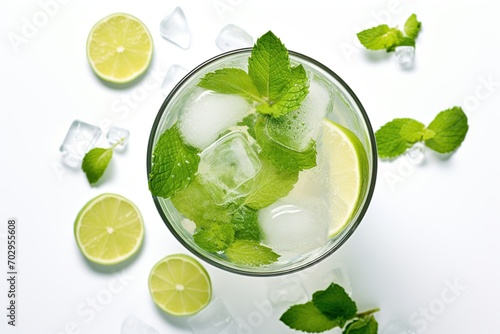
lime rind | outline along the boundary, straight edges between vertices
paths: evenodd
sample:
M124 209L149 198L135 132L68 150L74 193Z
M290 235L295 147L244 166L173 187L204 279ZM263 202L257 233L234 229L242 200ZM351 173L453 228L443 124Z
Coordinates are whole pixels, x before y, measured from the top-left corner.
M151 270L148 280L148 285L152 299L159 308L170 315L179 316L185 316L192 315L200 311L210 303L212 296L212 285L210 277L205 268L195 259L185 254L171 254L162 259L155 264ZM173 268L165 267L165 265L171 261L183 261L182 272L177 271ZM194 299L196 302L194 306L186 310L186 299L190 299L192 305ZM182 284L185 290L180 291L176 291L176 284ZM183 310L175 309L174 305L182 304ZM206 286L204 287L192 288L193 283ZM160 296L168 301L165 303L159 300ZM182 291L189 291L183 295ZM203 300L196 300L197 297ZM160 283L162 287L157 287Z
M86 52L87 58L91 67L96 75L101 79L107 82L118 84L122 84L129 83L133 81L139 77L147 70L151 63L152 59L154 46L152 37L149 31L144 23L134 16L122 12L109 15L105 17L96 23L92 28L88 36L86 44ZM91 51L91 44L93 40L94 31L99 28L103 26L104 23L116 17L120 17L120 16L136 22L142 27L149 41L150 47L146 54L147 54L147 60L142 67L138 69L131 75L121 79L103 73L98 68L92 58Z
M139 251L142 245L144 237L144 225L142 216L136 205L126 198L118 194L104 193L97 196L87 202L79 212L74 223L74 234L78 247L85 258L94 263L101 265L114 265L122 262L130 258ZM101 202L106 199L112 199L110 198L126 203L130 206L137 215L137 225L139 234L132 237L135 241L134 247L130 248L126 253L111 258L103 257L97 257L89 253L83 242L79 232L80 231L83 218L96 204Z

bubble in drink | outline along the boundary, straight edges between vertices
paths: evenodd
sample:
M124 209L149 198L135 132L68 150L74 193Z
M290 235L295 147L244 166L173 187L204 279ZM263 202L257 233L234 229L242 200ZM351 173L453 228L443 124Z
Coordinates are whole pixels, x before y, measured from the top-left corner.
M161 21L160 26L160 32L161 36L173 43L184 49L189 49L191 42L191 33L188 24L187 20L183 11L180 7L176 7L173 12L168 15Z
M250 109L251 105L243 98L237 95L219 94L197 88L192 92L191 97L186 103L182 111L182 114L179 120L179 128L184 139L188 144L199 149L203 150L216 141L222 133L231 127L237 124Z
M241 132L231 132L218 140L201 153L201 158L198 171L201 181L212 196L216 204L224 205L231 202L236 203L241 198L247 195L251 192L253 185L253 179L260 169L261 164L254 150L246 138L245 134Z

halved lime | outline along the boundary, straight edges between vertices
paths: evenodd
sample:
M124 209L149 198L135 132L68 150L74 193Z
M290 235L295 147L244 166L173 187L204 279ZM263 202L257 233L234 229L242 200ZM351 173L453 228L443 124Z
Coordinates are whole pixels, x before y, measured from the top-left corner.
M104 18L95 24L91 30L87 42L87 57L92 68L97 75L103 80L114 83L126 83L132 81L145 72L151 62L153 51L153 40L146 26L138 19L130 15L122 13L115 13Z
M74 224L74 230L76 241L83 255L89 260L96 263L104 265L112 265L123 261L129 258L138 251L142 243L144 236L144 229L142 217L138 208L129 200L122 196L108 193L104 193L92 199L82 208L78 214Z
M204 267L196 260L190 256L183 254L174 254L165 257L157 263L152 269L149 276L149 289L152 297L157 306L169 314L177 316L192 315L207 306L211 299L212 290L210 277Z
M367 184L369 168L367 155L364 147L356 135L346 128L325 118L323 124L322 138L321 139L323 152L318 152L326 155L328 163L328 176L330 189L333 189L332 204L333 217L329 227L329 237L333 237L337 234L349 223L361 204L363 192Z

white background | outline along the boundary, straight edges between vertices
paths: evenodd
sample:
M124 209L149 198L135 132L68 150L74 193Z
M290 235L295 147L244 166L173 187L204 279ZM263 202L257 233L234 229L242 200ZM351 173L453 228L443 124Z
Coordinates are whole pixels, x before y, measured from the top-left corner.
M290 49L312 56L338 73L358 95L368 113L375 130L394 117L411 117L428 124L439 111L460 104L468 115L470 128L462 147L448 159L428 152L422 165L405 156L392 162L380 161L375 194L364 221L340 251L299 277L310 294L327 271L342 262L349 274L354 297L360 310L378 306L382 310L376 315L382 329L394 318L422 333L498 333L500 227L499 214L498 140L500 89L500 49L498 11L496 1L418 1L402 0L326 1L213 0L141 1L125 0L85 2L76 0L50 7L50 16L43 13L43 3L55 3L49 0L31 1L1 0L0 5L0 243L0 272L6 273L6 228L8 217L19 219L18 327L6 326L7 281L0 274L0 327L2 333L119 333L121 323L128 314L134 314L163 333L190 333L186 318L174 318L163 314L152 302L146 281L151 267L168 253L187 252L169 232L159 216L147 188L146 149L151 126L164 97L158 86L168 68L175 63L189 69L220 52L213 41L225 24L237 24L256 38L271 29ZM142 250L132 262L107 272L92 266L81 256L73 236L73 222L79 210L89 199L103 192L121 193L137 204L144 217L146 233ZM94 75L86 59L85 44L90 29L98 20L116 11L135 15L147 25L154 39L154 58L147 76L126 89L107 87ZM131 130L128 150L115 155L102 183L90 188L83 172L62 166L58 148L74 118L106 128L113 124ZM235 317L246 323L246 333L293 333L277 319L283 310L275 308L272 315L257 306L267 302L267 287L283 278L253 278L227 273L204 263L212 278L214 295L224 299ZM412 12L424 25L418 38L414 69L402 70L391 54L364 51L356 40L356 32L383 22L401 26ZM159 21L179 5L183 8L192 31L191 49L183 50L159 36ZM27 35L26 24L38 25Z

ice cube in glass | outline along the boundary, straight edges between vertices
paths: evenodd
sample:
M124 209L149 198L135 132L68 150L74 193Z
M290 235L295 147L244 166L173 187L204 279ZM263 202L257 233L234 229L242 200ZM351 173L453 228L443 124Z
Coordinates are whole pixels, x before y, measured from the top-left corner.
M99 127L78 120L74 120L71 125L60 148L60 152L62 152L62 160L67 166L75 168L80 166L84 156L91 149L92 149L99 138L102 132Z
M253 179L260 169L261 164L257 155L244 133L237 131L232 131L219 139L205 150L201 153L201 157L198 169L198 173L202 183L211 195L216 203L222 205L230 202L234 202L250 193L253 185Z

